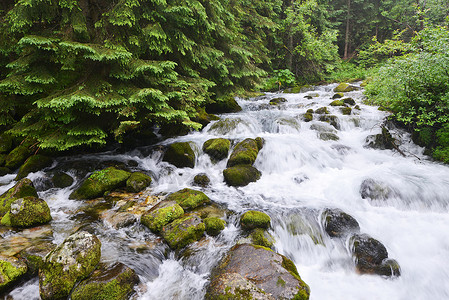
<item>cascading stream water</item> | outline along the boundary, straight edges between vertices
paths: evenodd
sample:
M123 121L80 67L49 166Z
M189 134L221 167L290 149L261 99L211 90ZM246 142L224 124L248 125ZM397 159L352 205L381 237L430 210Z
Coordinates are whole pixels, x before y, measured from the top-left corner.
M165 140L162 145L180 141L188 141L194 145L197 156L196 167L179 169L161 160L162 153L157 147L141 148L123 154L107 153L96 155L61 159L53 169L64 168L80 181L86 174L67 166L76 161L86 161L94 165L110 160L126 162L132 160L138 163L133 168L151 172L153 179L151 194L170 193L186 187L199 188L192 185L193 177L200 173L206 173L212 182L204 191L212 200L225 206L232 212L227 217L227 227L217 238L207 237L179 253L172 252L147 229L137 223L127 228L116 230L106 223L79 213L80 206L90 205L81 201L68 200L68 196L76 184L66 189L52 189L40 192L40 196L49 204L53 218L51 225L53 242L60 243L77 227L88 227L98 235L102 243L102 260L106 262L120 261L137 271L142 281L137 299L203 299L211 269L242 236L238 223L239 214L250 209L265 211L272 219L271 234L276 238L274 250L294 260L302 279L311 287L311 300L390 299L449 299L449 167L432 161L422 154L423 149L411 143L409 135L398 129L391 130L405 156L394 150L378 150L365 147L367 136L379 133L387 113L362 103L362 91L349 92L345 95L356 100L361 110L353 109L351 115L343 115L339 107L329 106L335 83L305 93L293 94L274 93L248 100L239 99L243 112L221 115L222 120L213 122L200 132ZM358 274L346 239L329 238L323 228L321 213L326 208L338 208L351 215L359 222L361 231L382 242L387 249L390 257L397 260L401 268L401 276L393 278ZM218 137L229 138L234 144L246 138L262 137L265 142L254 166L263 173L258 181L241 188L229 187L224 183L222 172L226 167L226 160L213 164L210 159L201 149L206 140ZM338 116L338 130L324 122L320 122L316 113L312 122L304 122L303 115L309 108L314 110L327 105L330 114ZM14 299L38 299L38 281L34 279L9 293ZM361 189L366 182L381 184L379 200L361 196ZM0 178L0 193L12 187L14 176L8 175ZM37 184L46 180L46 173L40 172L28 176ZM338 135L338 140L323 140L319 137L322 132ZM282 96L288 101L277 105L270 105L269 100ZM3 238L23 233L2 233Z

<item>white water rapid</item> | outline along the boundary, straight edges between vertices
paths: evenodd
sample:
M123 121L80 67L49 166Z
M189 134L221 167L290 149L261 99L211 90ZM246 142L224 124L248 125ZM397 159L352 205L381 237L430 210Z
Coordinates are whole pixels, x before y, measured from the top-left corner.
M362 103L363 94L359 90L345 95L356 100L361 110L353 109L351 115L343 115L339 107L329 106L335 84L317 87L312 91L296 94L275 93L248 100L237 99L244 111L237 113L220 115L221 119L234 120L221 127L214 121L201 131L163 141L162 145L186 140L196 146L197 161L195 167L179 169L161 161L161 152L158 147L142 148L119 154L114 152L82 157L62 158L53 168L78 160L98 162L110 160L126 162L130 160L138 162L133 168L152 172L151 194L170 193L186 187L199 189L192 185L193 177L200 173L206 173L212 182L203 190L211 199L232 211L227 217L227 228L216 238L208 237L187 248L188 254L172 252L147 229L138 223L117 231L104 222L76 216L77 209L85 204L80 201L69 200L68 196L75 186L60 190L52 189L40 192L40 196L48 202L53 218L51 225L53 243L61 243L76 227L87 226L98 235L102 243L102 261L120 261L134 269L142 280L136 299L203 299L211 269L241 237L238 220L241 213L250 209L265 211L272 219L271 233L275 238L275 250L293 260L302 278L311 288L311 300L375 300L379 299L404 300L449 300L449 167L432 161L422 153L423 149L412 143L408 134L396 128L390 129L406 157L395 150L378 150L364 147L367 136L379 133L387 113ZM380 241L387 248L389 257L397 260L401 268L401 276L393 278L358 274L346 240L329 237L322 227L321 214L324 208L339 208L359 221L361 231ZM262 174L261 179L242 188L229 187L224 183L222 172L226 165L226 159L214 165L201 148L206 140L217 137L229 138L234 144L246 138L262 137L265 143L254 165ZM316 113L312 122L304 122L302 115L309 109L315 110L326 105L331 113L339 119L339 130L319 120ZM9 293L12 299L39 299L38 282L34 278ZM362 199L361 186L367 179L385 186L383 199ZM0 177L0 194L13 185L13 176ZM336 134L340 140L323 140L319 138L320 130ZM45 181L46 173L40 172L28 176L36 182ZM270 98L283 97L288 101L276 106L269 105ZM73 169L68 172L79 180L86 176ZM20 232L3 232L2 236L20 235Z

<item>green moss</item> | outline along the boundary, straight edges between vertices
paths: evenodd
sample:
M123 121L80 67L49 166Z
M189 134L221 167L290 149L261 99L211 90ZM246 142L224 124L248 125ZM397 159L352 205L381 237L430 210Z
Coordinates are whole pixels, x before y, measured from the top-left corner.
M19 181L10 189L0 196L0 216L2 216L8 212L10 208L12 202L20 198L28 197L29 196L34 197L38 197L37 192L31 180L25 178Z
M193 181L195 185L203 187L207 187L209 185L210 181L209 177L204 173L202 173L194 176L194 180Z
M0 222L2 226L7 226L11 227L12 226L11 223L10 216L10 212L8 211L2 218Z
M183 215L184 211L182 207L175 203L172 203L172 205L164 206L160 208L157 208L149 213L141 217L141 223L147 227L154 232L160 232L165 225L175 220Z
M16 180L19 180L25 177L30 173L39 171L42 169L51 165L53 161L51 158L43 155L33 155L21 166L16 177Z
M341 92L348 92L356 90L356 88L346 83L340 83L335 89L334 87L334 92L338 93Z
M261 173L255 168L251 166L247 165L240 165L228 168L223 171L223 175L226 183L231 186L245 186L252 182L254 182L260 179Z
M317 114L329 114L328 108L326 107L322 107L315 110L316 115Z
M25 274L27 270L27 266L19 261L14 257L8 257L0 255L0 293L4 291L5 288L9 286L16 281Z
M298 272L296 267L292 261L286 257L282 255L281 255L283 260L282 261L282 267L283 267L294 277L299 281L300 288L298 292L294 297L293 299L301 300L305 300L309 299L310 295L310 289L308 285L302 280Z
M20 145L10 152L7 156L5 160L5 166L10 169L16 169L22 165L25 161L31 154L30 148L24 145Z
M221 138L218 138L214 139L210 139L208 140L204 143L202 148L204 152L210 156L213 161L219 161L227 157L230 147L230 141L227 139Z
M263 138L260 137L256 137L255 140L258 147L259 151L263 148L265 142Z
M130 192L137 193L143 190L150 185L152 181L151 177L143 173L139 172L133 172L130 176L126 182L126 186L128 191Z
M9 217L11 226L16 227L24 228L47 223L51 221L50 209L45 201L41 199L34 197L26 197L15 200L11 205L11 208L9 213Z
M328 123L337 129L340 129L339 120L338 122L338 117L334 115L321 115L319 119L320 121Z
M344 104L345 103L341 100L336 100L332 101L329 105L334 106L343 106Z
M238 165L252 165L255 161L257 157L259 150L259 146L256 140L248 138L237 144L234 149L227 163L227 167L232 167Z
M337 93L335 93L332 97L332 99L338 99L344 97L344 94L341 92Z
M343 107L339 109L341 110L339 111L341 111L343 115L350 115L352 111L353 110L349 107Z
M286 283L283 279L279 276L276 284L279 286L285 287Z
M195 241L199 240L203 236L205 229L205 225L200 218L195 215L188 215L180 219L178 219L167 225L163 227L162 233L163 239L169 244L170 248L175 249L180 249L190 244Z
M270 105L281 105L279 104L283 103L288 101L284 98L280 97L272 99L269 102Z
M246 212L241 216L240 221L242 228L249 230L257 228L261 228L265 229L270 227L271 219L267 214L262 212L258 211L251 210Z
M205 225L205 229L208 235L215 236L217 235L225 228L226 222L223 220L219 218L215 217L208 217L203 220Z
M273 247L274 241L273 237L267 232L264 230L260 228L255 228L251 233L249 237L250 237L251 241L253 244L263 246L269 248Z
M205 204L209 203L210 201L209 197L203 193L203 192L187 188L181 190L171 194L165 199L168 201L175 201L185 210L190 210Z
M195 154L193 150L188 142L177 142L179 143L174 143L168 146L162 160L171 164L179 168L190 167L188 168L193 168L195 164L195 160L196 158Z
M125 185L127 180L130 176L130 173L122 170L117 169L113 167L110 167L105 169L95 172L86 179L77 190L74 191L70 196L71 199L91 199L103 196L105 192L113 190L117 188Z

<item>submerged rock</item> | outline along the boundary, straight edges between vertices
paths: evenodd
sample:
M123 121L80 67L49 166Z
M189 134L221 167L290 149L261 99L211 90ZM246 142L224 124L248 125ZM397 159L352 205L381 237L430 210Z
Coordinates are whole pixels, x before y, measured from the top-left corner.
M260 144L255 139L247 138L241 142L236 145L227 163L227 168L232 167L238 165L250 165L254 164L260 149Z
M184 210L189 210L194 209L205 204L211 203L209 197L203 193L203 192L187 188L181 190L171 194L165 199L168 201L174 201L180 205Z
M247 244L235 245L220 262L218 266L212 271L211 280L204 298L209 300L216 299L293 299L304 300L309 299L310 292L309 288L300 277L295 266L291 260L264 247Z
M389 186L385 183L369 178L362 181L360 188L360 192L362 199L381 200L385 200L391 197L393 197L397 195L397 193Z
M16 180L19 180L25 177L30 173L39 171L51 165L53 161L52 158L42 155L34 155L30 157L29 157L27 161L21 166L16 177Z
M111 266L107 266L103 265L92 273L92 275L87 279L81 282L73 291L71 295L71 300L88 300L93 299L116 300L125 300L129 298L128 296L133 292L133 287L139 282L139 278L134 270L121 263L116 263Z
M22 228L31 227L37 225L45 224L51 221L50 209L45 201L36 197L31 196L17 199L11 203L10 210L5 214L1 220L1 224L3 225Z
M184 215L184 211L181 206L180 206L174 201L162 201L151 209L149 212L141 217L141 223L146 226L152 231L156 233L160 232L165 225L179 218Z
M177 250L183 248L188 245L200 239L203 235L205 231L205 225L197 215L191 214L185 216L170 223L166 225L162 228L162 236L164 239L172 249Z
M238 187L241 186L245 186L252 182L254 182L260 179L261 174L259 170L258 170L252 166L248 165L239 165L232 167L228 168L223 171L224 181L230 186L234 186Z
M210 130L210 132L213 132L217 134L224 135L228 134L233 131L237 129L237 127L242 126L242 125L247 127L251 125L248 123L240 118L225 118L227 119L222 119L211 125Z
M339 209L325 209L323 212L321 217L323 222L325 231L332 237L343 237L351 233L357 233L360 231L360 227L357 221L353 217Z
M10 209L11 203L18 199L26 197L38 197L37 192L31 180L25 178L19 181L11 188L0 196L0 217L3 217Z
M221 138L217 138L215 139L210 139L208 140L204 143L202 148L204 152L210 156L212 160L217 161L219 161L227 157L230 147L230 141L227 139Z
M377 240L365 234L355 234L351 239L351 249L355 259L357 270L362 274L374 274L386 276L400 276L400 267L396 261L388 258L388 253L384 245Z
M338 135L334 134L336 133L328 132L320 132L319 134L318 132L318 137L322 140L327 141L331 140L338 141L339 139Z
M194 168L196 156L191 146L188 142L180 142L174 143L169 145L164 155L162 160L171 164L179 168L183 168L185 167Z
M87 277L96 267L100 261L101 251L101 243L97 237L85 231L81 231L71 235L61 244L47 255L44 260L43 265L39 272L39 285L40 295L43 300L50 299L58 299L68 297L75 283Z
M251 230L257 228L259 228L266 229L270 227L271 219L267 214L262 212L258 211L251 210L246 212L242 215L240 219L240 223L243 229L247 230Z
M109 167L100 171L96 171L92 174L85 180L83 182L80 187L70 194L69 199L91 199L96 198L102 196L107 192L111 191L117 188L125 186L126 182L131 174L126 171L117 169L113 167Z
M12 256L8 256L0 255L0 294L4 292L5 290L16 282L27 272L27 266L24 262L17 258Z
M137 193L143 190L149 186L151 185L152 179L151 177L141 172L133 172L127 180L126 183L126 187L128 191L133 193Z

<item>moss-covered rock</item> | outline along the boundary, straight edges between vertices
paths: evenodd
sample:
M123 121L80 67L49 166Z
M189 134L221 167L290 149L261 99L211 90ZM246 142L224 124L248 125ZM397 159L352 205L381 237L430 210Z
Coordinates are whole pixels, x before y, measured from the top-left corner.
M171 194L165 199L168 201L174 201L180 205L184 210L190 210L206 204L211 203L209 197L203 193L203 192L187 188L181 190Z
M129 298L128 296L133 292L133 287L139 282L139 278L134 270L121 263L116 263L109 267L104 265L103 265L92 273L92 275L87 279L81 282L73 291L71 295L71 300L125 300Z
M295 266L291 260L264 247L247 244L241 244L233 247L228 253L212 271L211 280L206 292L205 299L262 299L266 300L279 299L290 299L305 300L309 299L310 289L299 276Z
M313 114L309 112L306 112L305 114L304 112L303 119L305 122L309 122L313 120Z
M131 174L131 173L126 171L117 169L113 167L109 167L107 168L93 173L85 180L84 180L80 187L70 194L70 199L91 199L103 196L106 192L111 191L117 188L125 186L127 181Z
M368 136L365 141L365 147L369 147L370 148L383 150L388 149L395 149L395 140L392 136L388 129L386 127L382 127L382 130L380 134Z
M61 244L47 255L44 260L42 267L39 272L39 289L42 300L53 299L60 299L68 297L72 289L76 283L86 278L96 267L100 261L101 251L101 243L97 237L85 231L81 231L75 233L70 236Z
M9 287L20 279L27 271L27 265L22 261L17 258L12 256L8 256L0 255L0 295Z
M286 101L288 100L282 97L278 97L278 98L271 99L269 102L270 105L280 105L282 103L288 102Z
M319 138L324 141L338 141L339 139L338 135L332 132L319 132L318 135Z
M247 138L241 142L236 145L227 163L227 168L232 167L238 165L253 165L257 157L259 150L259 145L255 139Z
M74 180L71 176L66 173L62 172L58 172L53 175L52 180L53 185L57 188L63 188L71 186L73 184Z
M11 151L13 146L13 137L10 135L5 133L1 133L3 134L0 134L0 153L7 153Z
M340 83L335 89L334 87L334 91L335 93L346 92L350 92L358 89L357 87L350 85L346 83Z
M341 100L335 100L333 101L328 105L333 106L344 106L344 102Z
M56 245L50 242L41 242L41 243L28 247L24 249L19 252L18 257L25 261L28 268L28 274L33 275L37 275L39 269L42 268L44 259L47 254L56 248Z
M0 176L3 176L7 174L11 173L10 169L9 169L5 167L0 167Z
M203 235L205 231L205 225L202 221L197 215L187 215L182 218L176 220L164 226L162 230L162 236L171 248L175 250L183 248L188 245L200 239Z
M262 212L258 211L251 210L246 212L241 216L240 220L240 224L244 230L251 230L257 228L259 228L266 229L270 227L271 219L267 214Z
M36 197L24 197L13 201L11 204L10 209L3 217L1 220L1 224L3 225L22 228L30 227L38 225L45 224L51 221L50 209L45 201Z
M149 212L141 217L141 223L146 226L152 231L156 233L160 232L165 225L179 218L184 215L184 211L181 206L174 201L162 201L151 209Z
M344 97L344 94L341 92L337 92L339 93L335 93L332 97L332 99L339 99Z
M199 123L203 126L203 128L208 125L211 121L217 120L221 119L219 117L213 114L208 114L205 110L204 108L199 108L197 111L197 115L194 117L190 119L193 121Z
M16 177L16 180L19 180L25 177L30 173L39 171L51 165L53 161L52 158L42 155L37 154L39 155L34 155L28 158L28 159L20 168Z
M241 111L242 109L237 102L233 97L229 97L225 99L218 100L214 103L209 103L206 107L206 111L209 113L213 114L232 113Z
M6 157L8 155L4 154L0 154L0 167L4 166Z
M274 237L265 230L260 228L256 228L250 233L249 237L251 240L252 244L257 245L259 245L268 248L272 248L274 244L275 240Z
M191 212L201 217L203 220L210 217L214 217L222 219L226 217L226 216L229 212L228 210L215 203L211 203L211 204L204 206L198 207Z
M352 111L353 110L349 107L341 107L340 110L343 115L351 115Z
M341 102L342 100L344 104L350 105L352 106L356 104L354 99L352 98L345 98L341 100Z
M315 110L316 115L317 114L329 114L329 111L327 107L322 107Z
M328 123L337 129L340 129L340 124L337 116L333 115L321 115L319 119L320 121Z
M237 187L241 186L245 186L252 182L254 182L260 179L261 174L259 170L258 170L252 166L246 165L239 165L232 167L228 168L223 171L224 180L229 186L233 186Z
M325 209L321 216L325 231L327 232L329 236L334 237L343 237L349 234L353 233L357 233L360 231L360 227L357 221L353 217L339 209Z
M133 172L127 180L126 183L126 187L128 191L133 193L137 193L143 190L149 186L151 185L152 179L151 177L141 172Z
M194 168L196 156L191 146L188 142L179 142L177 143L170 144L167 148L162 160L171 164L179 168L189 167L190 168Z
M31 152L30 148L26 145L20 145L14 149L9 153L5 159L5 167L9 168L10 169L16 169L22 165L31 154Z
M210 184L210 180L206 173L201 173L194 176L194 180L193 181L194 185L199 186L204 188L208 186Z
M20 198L28 197L29 196L34 197L38 197L37 192L31 180L25 178L19 181L10 189L0 196L0 217L3 217L10 209L11 203Z
M227 157L230 147L230 141L227 139L221 138L217 138L215 139L210 139L208 140L204 143L202 148L204 152L205 153L209 155L213 161L219 161Z
M215 217L208 217L203 220L205 225L205 229L208 235L215 236L219 234L225 227L226 223L225 221L219 218Z

